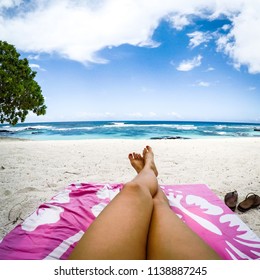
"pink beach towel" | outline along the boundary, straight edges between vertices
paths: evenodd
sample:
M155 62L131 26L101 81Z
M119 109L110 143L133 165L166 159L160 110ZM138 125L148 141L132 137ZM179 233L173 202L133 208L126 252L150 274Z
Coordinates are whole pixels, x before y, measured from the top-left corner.
M83 183L79 184L72 184L56 195L49 201L39 206L39 208L22 223L15 228L0 241L0 259L66 259L76 244L92 222L113 198L118 194L122 187L122 184L100 184ZM167 186L165 185L161 187L169 199L172 210L203 239L211 246L225 259L260 259L260 238L242 222L240 218L234 213L205 185L177 185Z

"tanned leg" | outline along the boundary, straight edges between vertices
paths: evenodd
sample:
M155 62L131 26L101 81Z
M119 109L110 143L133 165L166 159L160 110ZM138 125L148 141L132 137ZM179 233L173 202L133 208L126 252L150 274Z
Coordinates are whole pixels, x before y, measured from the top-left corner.
M116 259L145 259L146 255L147 239L149 228L153 207L153 202L152 198L156 193L158 188L158 184L155 172L157 172L154 162L154 156L151 148L147 146L143 151L143 155L137 154L130 154L129 157L130 162L138 174L133 180L125 184L122 190L108 205L100 214L87 230L69 257L71 259L105 259L109 260Z
M210 247L195 233L172 211L169 205L168 200L164 193L159 187L157 193L153 199L154 204L153 213L151 221L148 240L147 255L147 259L158 259L165 260L176 259L183 260L204 259L202 260L211 259L220 259L216 252Z

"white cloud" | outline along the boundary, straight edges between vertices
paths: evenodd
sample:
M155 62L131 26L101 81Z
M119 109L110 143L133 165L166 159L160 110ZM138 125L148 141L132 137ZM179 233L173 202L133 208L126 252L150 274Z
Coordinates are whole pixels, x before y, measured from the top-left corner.
M140 47L143 47L156 48L160 46L161 44L161 43L153 41L154 40L148 39L145 41L141 42L138 44L136 44Z
M216 69L212 67L208 67L208 70L207 68L206 72L210 72L215 70Z
M34 63L30 64L29 63L30 68L39 70L43 71L47 71L39 65L37 64L32 64Z
M181 119L182 118L180 114L176 112L170 112L167 114L170 118L171 117L178 119Z
M102 113L98 112L92 112L80 111L75 114L71 116L70 115L70 119L83 120L89 119L90 120L102 119L111 118L115 117L116 115L115 113L109 112Z
M208 82L200 81L195 85L202 87L209 87L210 85L210 83Z
M154 112L149 112L149 116L152 117L156 117L158 115Z
M28 65L32 68L36 68L39 69L41 67L37 64L30 64Z
M238 69L243 65L247 65L249 73L255 74L260 72L260 34L257 29L260 24L260 1L252 0L246 1L237 1L242 3L240 12L232 18L233 24L228 34L220 37L217 42L218 46L218 51L223 51L232 58L233 66Z
M23 0L1 0L0 5L0 10L2 9L6 9L14 7L19 5L22 1Z
M128 117L137 118L143 118L143 114L139 112L135 112L127 114Z
M40 55L38 54L36 55L30 55L26 58L29 60L39 60L40 59Z
M115 113L109 112L105 112L105 114L104 114L106 118L109 118L114 117L117 115Z
M179 14L175 15L174 15L170 17L169 16L169 21L171 22L173 27L178 30L181 30L186 26L190 24L190 22L186 16Z
M202 56L200 55L197 56L190 60L186 60L182 61L178 67L176 69L179 71L191 71L192 69L201 65Z
M230 29L231 27L231 25L230 24L226 24L222 26L222 30L226 31Z
M191 49L192 49L200 45L200 44L208 42L211 38L210 34L207 32L196 31L192 33L188 33L187 35L190 39L189 45Z
M151 38L154 30L158 25L160 19L177 6L168 0L162 5L157 1L118 0L92 1L74 0L76 1L63 0L57 1L39 0L34 2L34 9L31 8L27 13L22 12L13 17L8 17L0 14L0 30L1 38L13 44L20 50L27 52L42 53L57 53L66 58L82 62L88 62L105 63L108 61L98 56L97 52L105 47L126 44L149 47L158 47L159 43L155 42Z
M57 1L45 0L26 1L18 0L0 0L0 28L1 40L5 40L16 46L18 50L30 53L56 53L63 57L84 63L88 62L107 63L106 59L99 57L97 52L106 47L127 44L149 47L158 47L159 43L152 40L152 36L159 23L163 18L172 22L173 27L180 31L184 26L192 23L192 19L201 17L212 20L224 15L231 20L230 26L224 25L223 30L228 33L218 41L218 50L223 52L231 58L235 66L246 65L251 73L260 73L260 34L257 29L260 24L260 0L231 0L227 1L215 0L176 1L168 0L161 1L155 0L87 0L61 0ZM205 37L193 37L192 48L205 41ZM12 7L16 7L15 14L12 13Z

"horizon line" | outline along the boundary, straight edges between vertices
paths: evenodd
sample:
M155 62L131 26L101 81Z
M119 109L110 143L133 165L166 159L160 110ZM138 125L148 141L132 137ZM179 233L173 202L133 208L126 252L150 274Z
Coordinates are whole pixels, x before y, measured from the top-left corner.
M133 119L129 120L119 120L113 119L115 120L75 120L55 121L37 121L39 122L34 121L30 121L20 122L15 125L42 123L61 123L84 122L176 122L189 123L193 122L198 123L233 123L252 124L259 124L260 126L260 121L231 121L223 120L225 121L207 120L142 120ZM11 124L7 123L2 123L1 126L8 126L8 125L12 126Z

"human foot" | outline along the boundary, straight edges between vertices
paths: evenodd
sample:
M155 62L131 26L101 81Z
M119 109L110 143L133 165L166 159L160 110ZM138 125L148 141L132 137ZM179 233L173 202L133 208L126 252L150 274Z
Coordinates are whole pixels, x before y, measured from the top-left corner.
M131 164L136 171L137 173L141 173L139 172L144 168L145 162L144 164L144 159L140 154L136 153L130 153L128 157L130 161Z
M152 169L155 174L156 178L158 176L158 172L154 161L154 155L151 147L150 146L146 146L143 151L143 158L145 166L147 166Z

